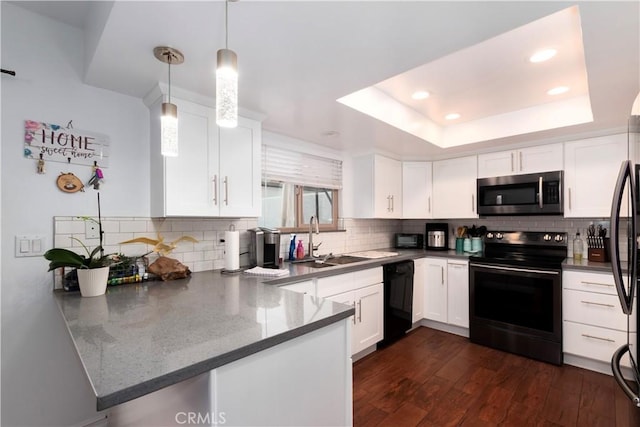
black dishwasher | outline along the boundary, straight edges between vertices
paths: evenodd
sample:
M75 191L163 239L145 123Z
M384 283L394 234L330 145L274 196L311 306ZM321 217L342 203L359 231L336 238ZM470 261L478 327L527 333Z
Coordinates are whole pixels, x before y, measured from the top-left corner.
M410 260L393 263L383 265L384 291L384 337L382 341L377 344L380 347L388 345L402 337L412 326L413 285L414 267L414 262Z

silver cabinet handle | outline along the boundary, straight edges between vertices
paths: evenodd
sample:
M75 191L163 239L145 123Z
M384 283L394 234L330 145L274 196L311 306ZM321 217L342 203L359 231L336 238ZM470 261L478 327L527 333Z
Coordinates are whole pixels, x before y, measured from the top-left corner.
M431 198L429 195L428 200L428 212L431 213Z
M355 326L356 322L356 315L355 312L352 318L353 323ZM355 311L356 307L356 302L354 301L352 305Z
M471 211L474 212L475 212L475 196L473 193L471 196L472 203L472 207Z
M391 195L391 212L394 212L394 197L395 196Z
M600 303L587 301L582 300L581 303L590 305L594 305L606 307L614 308L615 306L611 304Z
M224 202L228 207L228 199L229 195L228 188L228 178L226 175L224 179L225 191L225 196Z
M213 201L214 205L217 205L218 192L217 183L217 175L214 175L213 180L213 184L214 194Z
M522 151L519 151L519 170L522 171L523 169L523 158Z
M614 287L614 285L610 284L606 284L602 283L585 281L582 281L580 282L586 285L592 285L608 287Z
M573 209L571 207L571 189L569 186L568 191L568 200L569 210Z
M514 155L512 151L511 154L511 171L514 172Z
M614 343L616 341L611 339L599 337L586 334L581 334L583 337L588 338L600 340Z
M444 267L441 267L441 284L444 285Z
M543 178L541 177L539 177L539 207L542 208L543 208Z
M358 320L361 324L362 320L362 303L360 299L358 302Z

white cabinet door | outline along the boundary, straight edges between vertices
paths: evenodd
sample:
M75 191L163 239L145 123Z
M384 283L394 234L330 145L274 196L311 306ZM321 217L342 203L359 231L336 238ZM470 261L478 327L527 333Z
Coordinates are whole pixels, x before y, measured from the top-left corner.
M468 262L456 261L448 261L447 285L448 291L447 303L448 313L448 323L467 328L469 327L469 275Z
M482 154L478 155L478 178L505 176L519 174L533 173L559 170L563 170L563 143L550 144L514 150Z
M426 261L424 258L414 260L413 294L412 319L412 323L415 323L421 320L424 316L424 299L426 275Z
M237 127L232 129L226 128L219 128L219 195L220 216L233 216L252 217L259 216L261 211L261 134L260 123L252 120L239 118Z
M425 276L426 274L424 297L424 317L431 320L439 321L445 323L447 322L447 258L425 258Z
M476 205L477 156L470 156L433 162L433 206L434 218L444 218L448 219L459 218L477 218Z
M401 162L382 156L376 155L374 168L375 176L375 187L374 191L375 207L375 216L378 218L402 218L402 166Z
M383 303L383 283L370 286L354 291L354 299L356 306L356 325L353 329L353 344L352 353L355 354L375 344L383 339L383 314L384 310Z
M626 135L614 135L565 143L565 164L564 217L610 217L611 203L616 180L621 163L627 159L627 144ZM623 215L626 215L626 210L623 205Z
M402 218L402 166L401 162L379 155L369 155L362 157L353 158L353 180L355 201L354 206L354 217L361 218Z
M352 336L352 354L355 354L375 344L383 339L383 284L380 283L352 291L345 292L327 297L330 300L355 307L355 314L351 319L353 323Z
M164 163L162 182L151 182L152 187L156 185L162 185L165 193L161 196L164 200L164 206L157 206L163 212L158 216L211 216L217 213L217 208L214 204L214 184L213 179L217 172L217 163L214 158L213 151L217 149L217 129L211 115L213 110L204 106L185 101L175 100L179 113L179 126L178 130L179 152L179 157L159 157L158 161ZM156 164L152 163L152 167L163 167ZM152 212L153 216L160 212Z
M432 162L402 162L402 217L406 219L425 219L432 218Z
M520 174L563 170L563 143L557 143L525 148L516 151L518 169L514 172Z
M510 151L505 151L482 154L478 155L478 178L494 177L510 175L514 174L516 170L515 160L516 158L516 152L512 150Z

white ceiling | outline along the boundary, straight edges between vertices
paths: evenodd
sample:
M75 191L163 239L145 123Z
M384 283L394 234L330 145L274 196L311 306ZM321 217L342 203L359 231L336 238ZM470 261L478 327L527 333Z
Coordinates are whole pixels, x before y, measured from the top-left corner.
M399 158L440 158L473 151L484 151L510 144L525 145L544 140L561 140L568 135L591 134L625 127L632 103L640 90L640 1L578 2L533 1L529 2L400 1L374 2L349 1L281 2L243 0L229 4L229 47L238 53L240 108L264 114L263 129L342 150L387 152ZM518 71L531 46L545 41L546 30L525 34L526 43L505 43L505 57L499 61L504 73L497 85L484 74L497 60L477 56L469 63L448 60L449 68L434 64L446 63L449 57L577 4L579 9L587 82L552 71L544 73L550 79L571 80L588 93L594 122L508 136L496 134L484 142L444 149L336 102L339 98L375 84L397 97L396 88L419 83L415 70L429 70L435 84L446 85L459 77L495 89L489 94L475 90L454 92L469 109L468 119L499 111L527 108L531 105L540 105L538 86L531 74ZM172 86L214 97L214 74L216 50L224 46L224 1L171 1L47 2L15 2L19 5L82 29L86 42L85 83L142 98L158 83L166 82L167 68L153 57L153 46L167 45L180 49L186 58L184 64L172 67ZM579 57L559 56L562 61L581 61ZM423 114L422 107L408 102L409 107ZM401 83L393 80L401 73L408 73ZM536 112L531 109L530 120L536 122ZM328 131L340 132L337 136L325 136Z

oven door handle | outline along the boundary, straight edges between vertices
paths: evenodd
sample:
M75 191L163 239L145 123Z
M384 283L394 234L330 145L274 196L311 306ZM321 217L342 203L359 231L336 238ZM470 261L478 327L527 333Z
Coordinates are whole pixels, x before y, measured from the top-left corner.
M558 271L540 270L511 267L508 267L489 265L474 263L470 263L470 266L483 268L496 270L513 271L517 272L534 273L552 275L557 275L561 274Z

